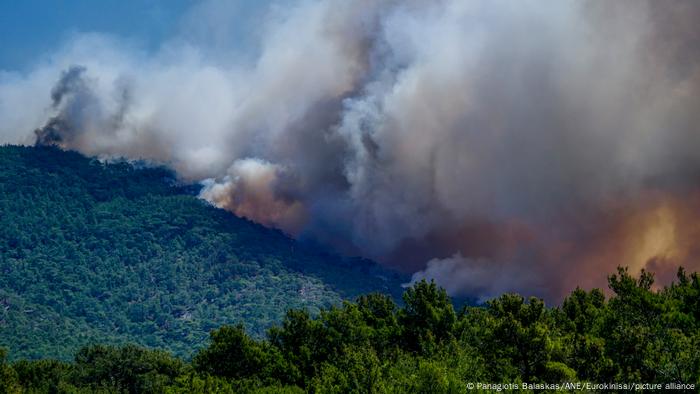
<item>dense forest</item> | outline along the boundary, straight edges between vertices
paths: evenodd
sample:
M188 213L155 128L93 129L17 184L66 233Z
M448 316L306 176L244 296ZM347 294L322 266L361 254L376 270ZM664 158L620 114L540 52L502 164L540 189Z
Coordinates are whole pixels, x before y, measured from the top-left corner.
M225 324L243 324L248 332L260 338L273 323L279 323L289 308L305 308L312 312L368 292L379 291L401 295L400 283L404 280L366 260L342 258L311 245L301 244L280 233L220 210L197 198L196 186L179 185L169 170L124 162L104 162L53 147L0 146L0 346L9 348L11 358L33 359L51 357L67 360L80 348L91 343L120 344L128 342L167 350L186 358L206 343L210 330Z
M5 147L0 147L0 385L0 393L217 393L349 393L461 393L471 389L484 392L515 389L519 392L567 391L616 392L636 391L633 386L598 387L593 384L661 384L646 392L663 391L667 384L683 384L677 392L696 392L700 379L700 277L679 268L676 282L664 288L655 288L653 275L643 271L637 278L622 267L609 276L609 291L576 289L557 307L546 307L542 300L506 293L480 306L459 306L436 283L421 281L400 292L403 278L366 260L339 257L216 208L196 197L197 186L179 184L170 170L134 163L101 161L51 147ZM566 388L566 382L591 382L582 389Z
M672 385L676 392L697 392L700 376L700 281L697 273L688 275L680 268L676 282L658 291L653 290L653 275L643 271L637 279L621 268L608 278L612 296L607 299L601 290L575 290L556 308L546 308L541 300L507 293L488 302L484 307L466 307L456 312L446 292L434 284L422 281L405 290L401 307L388 296L374 293L325 309L315 316L302 309L289 310L281 325L270 328L265 339L253 339L242 326L224 326L212 331L208 345L187 362L166 352L129 345L120 347L95 345L81 349L70 363L51 359L0 363L0 376L5 392L250 393L463 393L471 388L481 392L492 392L518 385L518 392L582 391L587 392L630 392L643 390L626 384L648 384L646 392L662 392ZM590 382L579 389L566 388L566 382ZM603 389L595 384L620 384Z

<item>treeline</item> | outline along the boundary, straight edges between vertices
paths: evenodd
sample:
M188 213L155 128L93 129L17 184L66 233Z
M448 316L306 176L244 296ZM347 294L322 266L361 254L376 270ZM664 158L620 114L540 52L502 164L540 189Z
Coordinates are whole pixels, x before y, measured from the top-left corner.
M72 362L49 360L6 362L0 363L0 379L6 392L12 392L247 393L308 393L464 393L469 382L525 382L533 384L577 381L667 383L700 384L700 279L697 273L688 274L679 268L677 281L661 290L653 290L653 275L644 271L636 278L621 268L608 278L612 296L608 300L601 290L574 290L559 307L548 308L537 298L526 299L516 294L505 294L480 307L465 307L457 312L443 289L422 280L404 291L401 307L382 294L370 294L338 307L330 307L313 316L304 310L289 310L281 325L270 328L265 339L255 340L240 326L224 326L212 332L208 346L198 351L190 362L175 358L165 352L132 346L117 347L96 345L80 349Z

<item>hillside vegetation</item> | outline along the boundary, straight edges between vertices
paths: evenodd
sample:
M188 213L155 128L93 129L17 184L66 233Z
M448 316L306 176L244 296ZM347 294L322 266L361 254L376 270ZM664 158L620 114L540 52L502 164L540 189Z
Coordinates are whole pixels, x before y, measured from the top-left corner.
M366 292L379 291L400 294L400 279L365 260L343 258L298 243L278 231L271 230L213 207L196 197L197 188L177 185L170 171L162 168L142 168L123 162L109 164L55 148L0 146L0 345L9 348L12 358L70 358L81 347L93 343L120 344L131 342L148 347L159 347L186 358L205 344L210 330L225 324L242 324L251 335L261 336L273 323L280 322L288 308L304 308L313 312Z
M282 324L271 329L265 339L255 341L239 326L224 326L212 332L209 344L188 363L165 352L130 346L117 347L96 345L81 349L70 363L49 360L0 363L0 371L7 391L52 392L208 393L463 393L473 388L475 392L667 392L672 383L675 392L697 392L700 376L700 277L679 270L677 282L659 291L652 291L653 276L645 272L637 279L622 268L608 279L613 296L607 300L601 290L574 290L559 308L548 308L537 298L527 300L516 294L505 294L488 302L484 308L470 307L456 312L445 292L432 283L420 282L405 291L401 308L390 297L373 293L338 307L325 308L314 318L305 310L289 310ZM566 388L566 382L581 382L580 389ZM644 391L633 384L646 384ZM614 383L620 386L597 386Z

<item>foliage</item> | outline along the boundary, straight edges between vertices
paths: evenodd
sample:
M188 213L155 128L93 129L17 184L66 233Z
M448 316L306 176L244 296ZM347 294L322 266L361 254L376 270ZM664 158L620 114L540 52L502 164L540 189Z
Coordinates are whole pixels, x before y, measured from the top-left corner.
M314 313L325 307L370 291L400 291L400 279L364 260L339 258L317 247L301 244L274 230L268 229L207 204L195 196L196 188L177 184L169 170L122 162L102 162L56 148L4 146L0 148L0 346L8 347L13 358L55 357L66 360L81 347L94 343L115 344L130 342L153 348L162 348L187 357L206 344L208 331L225 324L243 324L247 331L260 338L271 324L280 322L289 308L305 308Z
M20 387L18 381L18 377L16 372L14 368L7 363L7 350L0 348L0 393L12 393L16 391Z
M661 290L653 290L653 277L645 271L636 279L622 268L609 279L612 296L607 300L600 290L574 290L559 307L547 308L541 300L534 298L527 300L516 294L505 294L480 307L468 307L456 315L445 292L434 284L422 281L405 290L403 306L396 305L390 297L374 294L359 297L357 301L324 308L316 317L302 310L289 310L281 325L270 329L265 339L255 339L247 334L242 326L224 326L211 332L209 346L197 352L190 365L163 352L130 346L116 347L98 345L82 349L71 363L48 360L20 361L3 367L12 387L37 392L88 392L196 393L464 393L469 382L560 383L577 381L620 382L633 377L639 382L700 384L699 324L696 306L700 292L700 276L679 270L677 282Z

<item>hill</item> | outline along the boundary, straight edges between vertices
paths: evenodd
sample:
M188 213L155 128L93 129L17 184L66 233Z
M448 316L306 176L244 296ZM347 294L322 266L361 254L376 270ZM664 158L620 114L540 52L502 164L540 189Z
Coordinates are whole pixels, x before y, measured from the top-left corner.
M78 348L91 343L120 344L130 342L149 347L158 347L186 357L206 343L210 330L225 324L242 324L253 336L260 337L270 325L280 321L289 308L305 308L313 312L359 294L375 291L399 294L401 278L366 260L343 258L297 242L278 231L269 229L214 207L196 197L197 187L178 185L169 169L137 166L124 162L106 163L52 147L0 146L0 345L9 348L13 358L69 358Z

